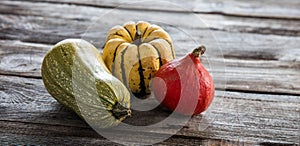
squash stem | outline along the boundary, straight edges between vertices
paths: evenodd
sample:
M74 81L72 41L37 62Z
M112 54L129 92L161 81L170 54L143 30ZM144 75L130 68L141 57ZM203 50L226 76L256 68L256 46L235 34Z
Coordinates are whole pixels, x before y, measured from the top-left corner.
M199 57L205 53L206 49L206 47L202 45L193 50L192 54L194 55L192 56Z
M123 106L118 102L114 105L114 106L112 110L111 111L112 115L117 119L122 120L129 116L131 116L131 110Z
M136 35L134 42L133 40L133 44L134 44L138 47L143 43L142 40L142 36L140 35Z

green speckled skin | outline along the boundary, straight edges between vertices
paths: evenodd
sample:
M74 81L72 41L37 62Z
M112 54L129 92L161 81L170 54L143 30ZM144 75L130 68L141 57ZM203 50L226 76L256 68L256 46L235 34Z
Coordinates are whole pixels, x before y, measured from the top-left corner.
M48 92L60 103L76 112L79 116L87 121L92 127L105 128L117 125L128 116L130 115L130 94L126 87L116 78L112 76L108 69L106 67L97 49L89 43L80 39L68 39L60 42L53 47L46 55L42 64L42 76L44 84Z

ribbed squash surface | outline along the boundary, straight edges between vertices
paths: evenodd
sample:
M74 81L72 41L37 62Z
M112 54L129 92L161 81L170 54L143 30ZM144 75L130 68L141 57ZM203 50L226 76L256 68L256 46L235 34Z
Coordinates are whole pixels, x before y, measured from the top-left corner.
M149 83L154 75L162 65L175 58L175 55L171 38L168 33L158 26L150 24L146 22L140 22L136 23L132 22L128 22L122 26L116 26L110 29L107 37L103 52L103 57L104 61L108 68L112 73L115 76L120 80L128 87L129 87L134 94L140 97L150 93L149 87Z

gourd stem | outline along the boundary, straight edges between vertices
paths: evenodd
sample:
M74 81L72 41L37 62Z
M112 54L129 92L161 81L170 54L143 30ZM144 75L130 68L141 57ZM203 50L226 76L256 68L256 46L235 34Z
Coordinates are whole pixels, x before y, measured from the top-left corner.
M114 106L112 110L111 111L112 115L117 119L124 119L129 116L131 116L131 110L123 106L118 102L114 105Z
M202 45L193 50L192 54L196 57L201 57L199 56L203 55L206 50L206 47Z

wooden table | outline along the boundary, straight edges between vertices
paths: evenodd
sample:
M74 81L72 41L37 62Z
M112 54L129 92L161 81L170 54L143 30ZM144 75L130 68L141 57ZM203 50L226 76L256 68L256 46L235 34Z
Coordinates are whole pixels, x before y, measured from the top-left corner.
M90 38L97 47L101 48L101 40L105 40L105 36L99 34L105 32L116 23L122 24L126 19L145 18L162 18L160 25L168 31L176 44L191 51L196 44L189 38L179 34L176 30L183 30L191 35L194 39L206 45L209 50L203 59L206 66L210 62L215 63L214 69L208 67L213 76L216 83L216 94L212 105L207 113L192 117L186 125L172 125L144 133L138 131L120 130L120 132L130 132L134 135L130 142L140 144L141 137L151 139L151 135L161 135L170 133L176 127L182 127L180 131L166 140L157 144L168 145L256 145L267 145L284 144L299 145L300 141L300 0L279 1L275 0L253 1L230 0L224 1L218 0L204 1L206 0L171 1L179 6L170 6L166 3L156 2L151 5L139 3L128 5L125 0L112 1L94 0L0 0L0 145L14 144L43 145L108 145L117 144L99 135L74 113L66 109L50 96L45 89L41 77L41 63L45 54L55 43L67 38ZM153 118L166 116L166 110L158 109L140 116L131 122L140 124ZM192 15L202 19L206 26L198 25L189 16ZM176 53L179 58L188 52L176 48ZM110 11L114 9L112 17L101 17L101 15ZM208 125L202 129L198 127L203 123ZM125 5L119 8L115 9L118 5ZM99 28L95 25L99 21ZM128 18L123 16L128 14Z

